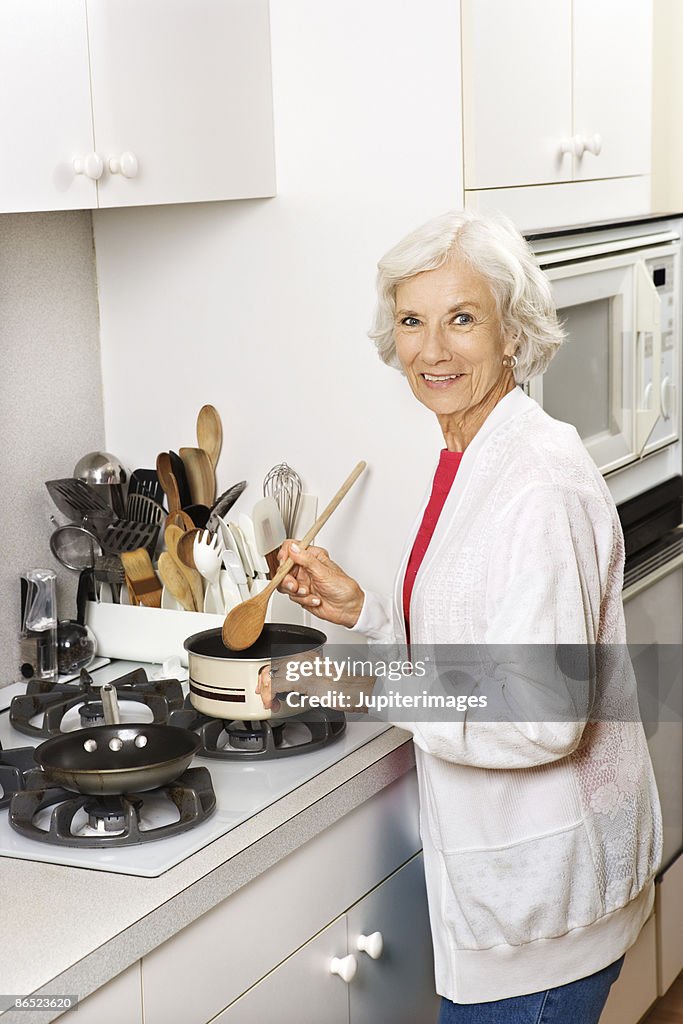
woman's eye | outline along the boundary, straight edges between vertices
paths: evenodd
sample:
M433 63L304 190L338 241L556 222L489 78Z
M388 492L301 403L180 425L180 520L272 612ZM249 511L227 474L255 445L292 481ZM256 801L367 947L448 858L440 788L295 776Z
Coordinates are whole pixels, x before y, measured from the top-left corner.
M473 323L473 318L471 314L467 313L459 313L454 317L454 321L456 324L465 326Z
M400 322L402 326L414 327L419 325L420 321L415 317L407 316L402 318Z

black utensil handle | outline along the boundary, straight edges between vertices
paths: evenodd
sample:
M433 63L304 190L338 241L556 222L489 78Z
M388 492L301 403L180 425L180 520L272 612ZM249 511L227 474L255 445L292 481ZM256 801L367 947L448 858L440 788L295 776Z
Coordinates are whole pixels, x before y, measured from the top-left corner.
M76 610L77 608L76 621L81 625L85 625L85 616L86 604L88 600L96 600L96 588L94 576L94 570L87 568L80 571L76 601Z

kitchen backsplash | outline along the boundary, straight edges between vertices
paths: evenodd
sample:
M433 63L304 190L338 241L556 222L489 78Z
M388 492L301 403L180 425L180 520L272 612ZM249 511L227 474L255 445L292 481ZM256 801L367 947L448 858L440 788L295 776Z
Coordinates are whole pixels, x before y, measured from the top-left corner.
M28 567L51 567L57 569L60 618L74 617L75 577L56 563L49 550L50 515L56 513L43 482L48 479L69 476L82 453L103 447L104 432L97 290L91 214L87 211L3 215L0 219L0 424L0 535L3 541L0 562L0 687L15 681L18 662L16 639L19 626L19 572Z

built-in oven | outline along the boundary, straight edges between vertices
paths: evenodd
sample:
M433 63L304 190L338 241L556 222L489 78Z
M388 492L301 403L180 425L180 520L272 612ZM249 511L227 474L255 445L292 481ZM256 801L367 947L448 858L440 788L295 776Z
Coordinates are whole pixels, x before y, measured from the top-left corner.
M681 245L683 221L673 217L566 232L529 236L541 266L550 281L555 301L567 338L544 374L530 381L526 390L551 416L573 424L606 480L616 501L622 502L681 472L681 425L680 392L681 368Z
M618 507L626 543L627 557L623 593L628 645L637 680L639 704L659 792L663 824L663 858L656 886L656 910L658 989L660 995L666 991L683 968L683 762L683 574L682 477L678 477Z

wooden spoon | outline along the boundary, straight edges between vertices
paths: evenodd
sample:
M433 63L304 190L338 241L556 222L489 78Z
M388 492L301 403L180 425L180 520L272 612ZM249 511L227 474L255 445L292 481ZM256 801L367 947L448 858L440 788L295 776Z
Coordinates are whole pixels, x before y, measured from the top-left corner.
M202 448L180 448L179 453L185 467L193 502L199 505L205 505L211 508L215 500L216 484L214 470L208 455Z
M170 525L176 526L183 532L194 530L196 525L189 514L184 510L180 510L169 514L166 518L164 529L164 534L166 528Z
M169 514L173 514L181 509L181 503L177 481L173 473L172 469L170 456L168 452L162 452L157 456L156 465L157 475L162 488L167 498Z
M194 542L195 538L203 533L202 529L195 528L184 533L177 543L177 553L180 560L185 566L196 571L197 568L195 564L193 553Z
M204 405L199 411L196 428L198 447L207 452L213 469L215 470L222 447L222 425L220 417L216 409L211 405Z
M182 606L187 611L196 611L195 604L191 586L173 559L169 552L161 552L158 561L158 573L164 585L171 594Z
M270 583L256 596L234 607L226 616L222 629L222 639L225 646L233 650L243 650L256 642L262 632L269 599L271 595L293 566L294 562L289 557L282 564ZM299 544L301 551L307 547L330 517L360 475L366 467L366 462L359 462Z
M195 610L202 611L204 601L202 578L196 570L188 567L180 558L178 552L178 546L185 533L178 526L169 525L164 534L164 538L168 552L186 580L191 589Z

